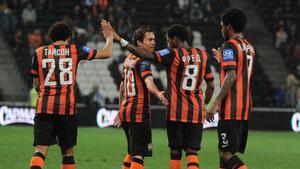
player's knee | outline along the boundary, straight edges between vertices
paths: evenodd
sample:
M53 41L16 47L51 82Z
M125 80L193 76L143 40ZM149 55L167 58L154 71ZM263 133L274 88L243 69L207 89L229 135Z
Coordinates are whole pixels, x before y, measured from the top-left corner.
M182 152L181 148L172 148L170 152L170 156L172 160L181 160L182 156Z
M224 160L225 162L229 160L234 154L233 153L228 151L229 152L225 152L219 151L219 154L220 158Z
M61 150L61 154L64 156L74 156L74 151L73 146L72 148L62 149Z
M191 148L186 148L185 151L187 155L188 155L192 154L197 155L198 151L199 150L189 149Z

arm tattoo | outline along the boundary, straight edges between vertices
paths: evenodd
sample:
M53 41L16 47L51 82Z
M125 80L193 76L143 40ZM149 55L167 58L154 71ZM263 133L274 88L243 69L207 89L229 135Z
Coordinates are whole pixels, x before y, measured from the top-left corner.
M135 55L141 58L141 59L145 59L154 60L154 58L152 54L153 53L148 52L145 50L134 45L130 43L129 42L126 46L127 49Z
M236 79L236 74L235 70L231 70L227 72L226 75L223 85L222 85L219 93L216 98L217 103L218 102L222 100L226 95L227 93L230 89L232 85Z

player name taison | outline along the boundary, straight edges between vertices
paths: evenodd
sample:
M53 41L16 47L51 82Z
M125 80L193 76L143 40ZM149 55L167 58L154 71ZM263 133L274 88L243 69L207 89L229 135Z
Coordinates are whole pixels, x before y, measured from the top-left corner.
M70 49L68 48L64 48L66 49L44 49L45 56L46 55L51 55L55 56L68 55L70 54Z

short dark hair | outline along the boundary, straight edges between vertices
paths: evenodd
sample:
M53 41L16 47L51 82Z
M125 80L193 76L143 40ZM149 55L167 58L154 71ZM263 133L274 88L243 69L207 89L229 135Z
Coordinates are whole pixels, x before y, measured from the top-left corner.
M246 15L241 9L237 8L230 8L225 11L224 12L221 17L222 21L225 26L228 26L229 23L233 28L236 33L240 33L246 28L247 22L247 17Z
M72 36L72 31L70 27L67 23L63 22L57 22L55 23L49 28L48 35L52 42L53 42L61 40L65 41L66 40L70 37Z
M135 45L137 45L137 41L141 41L142 42L144 38L146 32L151 32L155 33L154 29L151 26L147 25L143 25L145 26L141 26L134 31L132 37L132 43Z
M173 38L176 37L180 39L182 41L188 41L189 37L189 34L187 29L182 25L178 24L173 24L175 25L170 26L167 31L167 34L169 38Z

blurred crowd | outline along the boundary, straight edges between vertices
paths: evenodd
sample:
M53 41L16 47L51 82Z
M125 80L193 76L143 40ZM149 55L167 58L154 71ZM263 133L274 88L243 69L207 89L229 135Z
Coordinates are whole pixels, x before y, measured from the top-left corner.
M163 0L153 0L149 1L141 0L71 0L64 1L58 0L2 0L0 3L0 19L1 23L0 28L5 38L10 46L13 50L13 54L21 72L25 72L29 72L32 54L37 47L49 43L47 35L47 30L52 23L59 20L65 21L71 26L74 31L73 41L79 44L85 44L88 42L96 42L103 41L103 37L99 35L99 20L104 19L110 21L120 34L127 39L131 39L132 32L139 26L145 24L152 25L155 27L157 38L157 50L165 46L164 33L167 27L175 23L179 23L187 25L190 32L190 43L194 42L193 31L203 32L203 28L208 29L213 32L205 33L215 37L217 34L221 40L219 28L220 20L219 16L222 11L229 6L228 0ZM204 46L210 48L219 46L222 42L214 40L204 41ZM24 77L28 86L31 87L31 78L29 74L25 73ZM200 33L196 33L196 43L201 44L201 37ZM123 60L118 60L117 65ZM209 35L208 37L202 39L210 39ZM118 79L114 82L118 83ZM216 28L213 30L209 28Z

